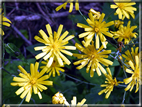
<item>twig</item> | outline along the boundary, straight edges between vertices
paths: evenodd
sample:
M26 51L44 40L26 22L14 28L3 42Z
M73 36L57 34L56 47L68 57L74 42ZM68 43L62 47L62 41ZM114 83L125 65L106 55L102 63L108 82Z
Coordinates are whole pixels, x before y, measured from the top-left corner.
M20 31L13 25L10 26L16 31L16 32L28 45L32 45L32 44Z
M38 15L24 15L20 16L15 16L14 19L16 21L21 21L25 20L30 21L39 20L41 17Z
M8 71L2 67L2 69L12 76L15 77L16 77L16 76L12 74Z
M65 12L60 12L51 14L49 15L53 18L64 17L69 15L69 12L67 11Z
M41 8L39 4L40 3L36 3L37 6L40 12L46 17L45 20L50 24L52 24L52 22L49 18Z

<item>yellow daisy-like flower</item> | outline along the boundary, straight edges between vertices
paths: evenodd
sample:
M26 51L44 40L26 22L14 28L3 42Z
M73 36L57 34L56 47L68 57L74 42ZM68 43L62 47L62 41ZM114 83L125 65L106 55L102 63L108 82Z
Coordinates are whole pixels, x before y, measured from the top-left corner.
M129 90L129 88L131 92L135 84L136 86L135 94L139 89L140 79L140 69L139 65L140 67L139 62L139 57L137 56L135 56L135 63L134 63L131 61L128 62L131 68L132 69L126 69L126 72L132 74L132 76L123 80L125 84L129 84L128 85L125 89L125 91Z
M106 78L106 79L105 83L107 84L102 84L101 87L106 87L106 88L102 90L97 94L100 95L103 93L107 93L105 97L107 100L113 90L114 86L118 86L119 83L124 83L120 81L117 82L116 78L113 79L112 76L111 72L109 68L106 68L108 73L107 75L107 73L105 74L104 74Z
M89 11L90 12L93 14L94 19L99 19L101 15L100 12L98 12L91 8Z
M66 2L59 6L54 10L59 11L61 8L66 9L67 2L68 3L70 3L69 12L72 12L73 8L73 2L75 1L75 9L78 10L79 10L79 5L78 0L68 0Z
M48 68L47 71L45 72L50 74L48 74L49 76L50 77L52 73L53 77L55 77L55 74L56 72L59 77L60 75L60 70L62 72L66 71L60 67L64 67L65 66L60 66L57 61L58 60L54 60L51 66L50 68L49 66L49 69L46 65L48 64L46 63L49 61L41 61L42 64L46 64L44 65L46 66L43 66L39 67L44 69L46 67Z
M71 103L70 107L88 107L88 105L86 103L84 106L84 104L86 101L85 97L83 100L82 98L82 101L77 103L76 96L75 97L74 95L73 100L71 100Z
M66 100L66 99L63 95L62 93L57 92L52 98L52 103L55 104L65 104Z
M136 26L134 26L130 27L130 25L131 21L129 21L127 25L127 26L120 25L119 30L115 32L111 31L112 34L114 34L114 39L118 38L117 42L118 40L118 42L122 42L123 38L124 40L124 44L129 44L129 43L133 37L136 38L137 36L136 37L137 33L135 31L133 34L133 30L138 27Z
M124 19L126 17L128 19L130 19L129 13L133 18L134 19L135 18L134 11L138 10L134 7L131 6L137 4L135 2L131 2L131 0L124 0L126 1L122 0L114 0L115 4L112 4L110 7L113 9L117 9L116 12L116 14L118 14L119 19Z
M48 75L44 75L43 77L43 75L47 70L47 68L45 68L40 72L38 72L38 68L39 64L37 61L35 64L35 67L34 64L30 64L30 69L31 75L24 70L26 69L23 69L23 67L19 65L18 67L19 69L22 73L19 74L20 77L15 77L14 76L13 81L17 81L10 84L13 86L18 86L22 87L15 92L17 95L21 94L21 96L19 96L23 99L26 95L26 97L25 101L29 102L31 98L32 93L34 90L34 94L38 94L39 98L42 99L42 94L41 96L40 90L42 93L42 91L47 89L47 87L43 85L53 85L53 82L51 81L44 81L50 77Z
M108 58L108 55L106 55L111 53L111 50L103 50L104 46L102 45L97 51L94 45L94 43L92 40L92 45L88 45L87 47L84 46L83 48L80 44L76 43L75 45L77 49L84 53L85 54L74 54L72 55L78 58L78 59L82 59L81 60L74 62L74 65L82 64L76 68L78 69L82 69L82 68L87 65L86 72L88 73L90 68L91 68L90 75L91 78L92 76L93 78L94 74L95 69L99 77L101 75L101 71L105 74L106 72L104 68L103 68L101 64L104 64L102 65L108 66L113 64L113 62L107 59L104 58ZM82 44L85 45L85 43Z
M70 56L74 55L70 52L65 49L74 50L77 48L74 46L64 46L67 45L69 40L75 37L73 36L75 35L71 35L67 37L65 36L67 36L69 32L67 31L65 31L61 36L62 28L63 30L63 25L60 25L57 32L54 31L54 35L53 37L52 30L49 24L47 24L46 27L47 31L49 35L49 38L43 30L40 30L39 32L42 37L43 38L41 38L37 36L34 37L37 41L42 43L46 45L44 46L40 46L33 48L37 51L38 50L42 50L43 52L35 56L36 59L40 59L42 56L44 60L50 59L49 60L47 64L47 67L50 67L52 65L54 58L57 59L58 62L60 66L63 66L63 61L67 64L69 65L71 63L62 53L66 54Z
M124 24L124 22L119 20L115 20L114 22L114 26L115 28L119 28L119 26Z
M125 54L122 54L122 57L126 59L124 61L127 65L130 60L134 63L135 57L137 54L139 58L139 51L138 53L139 47L136 47L135 50L132 46L131 48L131 53L129 50L125 51Z
M10 27L11 21L5 17L4 17L2 12L2 8L0 8L0 33L3 37L4 33L4 31L2 29L2 25L9 27ZM2 18L2 19L1 20L1 18Z
M107 35L109 37L113 37L113 35L107 31L110 29L106 27L108 27L114 24L114 21L112 21L108 23L107 23L104 21L103 20L105 15L103 12L101 15L99 19L100 20L95 20L92 13L89 13L89 18L86 20L89 25L89 26L79 23L77 23L77 26L81 28L85 28L83 29L87 32L79 34L79 38L81 38L86 37L84 38L86 43L85 42L85 46L88 46L92 40L95 35L96 41L96 48L98 49L100 47L99 42L100 42L99 39L100 38L102 45L103 43L104 48L106 48L105 41L106 43L106 39L104 35Z

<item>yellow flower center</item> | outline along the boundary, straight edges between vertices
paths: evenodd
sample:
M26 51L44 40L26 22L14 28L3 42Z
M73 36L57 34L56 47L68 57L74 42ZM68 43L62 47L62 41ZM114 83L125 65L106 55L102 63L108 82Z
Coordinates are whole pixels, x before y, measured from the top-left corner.
M35 84L37 79L36 78L32 78L30 82L33 86Z
M133 78L139 80L139 70L138 68L134 74L133 73Z
M99 56L96 51L93 51L89 53L89 57L91 57L91 59L98 59Z
M56 42L53 42L51 46L51 49L53 49L53 51L58 51L59 47L60 49L60 44Z
M54 60L51 66L53 67L56 67L56 62Z
M95 27L95 32L98 33L99 32L99 28Z

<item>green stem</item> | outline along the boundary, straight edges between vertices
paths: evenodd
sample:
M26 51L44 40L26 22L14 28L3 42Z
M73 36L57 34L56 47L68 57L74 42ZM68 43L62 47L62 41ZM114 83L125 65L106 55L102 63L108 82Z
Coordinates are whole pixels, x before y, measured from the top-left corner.
M83 81L70 76L68 74L64 73L62 74L64 74L68 77L72 79L80 82L83 83L91 85L93 85L97 86L99 84L95 84L86 82Z
M104 19L107 20L108 18L115 10L114 10Z
M78 10L81 15L84 19L86 22L86 19L80 10Z

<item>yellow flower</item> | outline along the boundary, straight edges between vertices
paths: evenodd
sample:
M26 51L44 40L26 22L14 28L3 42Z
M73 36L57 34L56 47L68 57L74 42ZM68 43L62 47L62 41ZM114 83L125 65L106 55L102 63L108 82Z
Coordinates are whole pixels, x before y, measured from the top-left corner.
M75 97L74 95L73 100L71 100L71 104L70 107L88 107L88 105L86 103L84 106L84 104L86 101L85 97L81 102L78 102L77 104L76 95Z
M23 67L19 65L18 67L19 69L22 73L19 74L20 77L15 77L14 76L13 81L17 81L10 84L13 86L18 86L22 87L15 92L17 95L21 94L21 96L19 96L23 99L26 95L26 97L25 101L29 102L32 94L32 91L34 91L34 94L38 94L39 98L42 99L42 94L41 96L40 90L42 93L42 91L47 89L47 87L43 85L51 85L54 83L51 81L44 81L50 77L48 75L44 75L43 77L43 75L47 70L47 68L45 68L40 72L38 72L38 68L39 64L37 61L35 64L35 67L34 64L30 64L30 69L31 75L24 70L26 69L23 69Z
M66 100L62 93L57 92L52 98L52 103L55 104L64 104Z
M87 32L79 34L79 38L81 38L86 37L84 38L86 43L85 42L85 46L88 46L92 40L95 35L96 41L96 48L98 49L100 47L99 42L100 42L99 39L99 37L104 47L105 48L106 48L105 41L106 43L106 39L104 35L107 35L109 37L113 37L113 35L107 31L110 29L106 27L108 27L114 24L114 21L112 21L108 23L107 23L104 21L103 20L105 15L103 12L101 15L99 19L100 20L95 20L92 14L93 13L89 13L89 18L86 20L89 25L89 26L79 23L77 23L77 26L81 28L85 28L83 29Z
M102 90L97 94L100 95L103 93L106 93L105 99L106 98L107 100L113 90L114 86L118 86L119 83L124 83L120 81L117 82L116 78L113 79L112 76L111 72L109 68L106 68L108 73L109 74L104 74L106 78L106 79L105 83L107 84L102 84L101 87L106 87L106 88Z
M131 92L135 84L136 86L135 94L139 89L140 79L140 69L139 65L140 67L139 62L139 57L137 56L135 56L135 63L134 63L131 61L128 62L131 68L132 69L126 69L126 72L132 74L132 76L123 80L125 84L130 84L125 88L125 92L126 91L130 89Z
M89 11L90 12L93 14L94 19L99 19L101 15L100 12L98 12L91 8ZM89 13L88 15L90 15ZM91 17L90 16L90 18L91 18Z
M2 12L2 8L0 6L0 33L3 37L4 33L2 29L2 25L4 25L8 27L10 26L11 21L5 17L4 17ZM2 18L2 19L1 20L1 18Z
M84 53L85 54L74 54L72 55L78 58L78 59L82 59L81 60L74 62L74 65L82 64L76 68L78 69L82 69L82 68L87 65L86 72L88 73L91 66L90 77L93 77L95 71L95 69L99 77L101 75L101 71L105 74L106 72L104 68L103 68L101 64L102 64L106 66L112 65L113 63L113 62L107 59L103 59L106 58L108 58L108 55L106 55L111 53L111 50L103 50L104 46L103 48L103 44L97 51L94 45L94 43L92 40L92 45L88 45L87 47L84 47L77 43L75 45L77 49ZM85 44L83 41L83 45Z
M44 46L40 46L33 48L37 51L38 50L42 50L43 52L35 56L36 59L40 59L42 56L44 60L47 60L49 57L49 60L47 64L47 67L50 67L52 65L54 58L57 59L58 62L60 66L63 66L63 61L67 64L69 65L71 63L62 53L66 54L70 56L74 55L70 52L65 49L74 50L77 48L74 46L64 46L69 43L67 42L71 39L74 38L74 35L69 35L71 36L65 37L67 36L69 32L67 31L65 31L61 36L62 28L63 30L63 25L60 25L57 32L54 31L54 35L53 37L52 30L49 24L47 24L46 27L47 31L49 35L49 38L43 30L40 30L39 32L42 37L43 38L41 38L37 36L34 37L37 41L42 43L46 45Z
M75 0L67 0L66 2L56 8L55 10L58 11L62 8L66 9L67 2L68 3L70 3L69 12L72 12L73 8L73 1ZM79 5L78 0L76 0L75 5L75 9L78 10L79 10Z
M127 25L127 26L120 25L119 30L115 32L111 31L112 34L113 32L115 40L117 38L119 39L116 41L121 42L122 42L123 38L124 40L124 44L129 44L129 43L133 37L136 38L137 36L136 37L137 33L135 31L133 34L133 30L138 27L136 26L134 26L130 27L130 25L131 21L129 21Z
M134 19L135 18L134 11L138 10L134 7L131 6L137 4L135 2L131 2L131 0L125 0L125 3L124 0L114 0L115 4L116 5L113 4L109 7L112 7L110 8L117 9L116 12L116 14L118 14L119 19L124 19L126 17L128 19L130 19L129 13L133 18Z
M4 104L3 104L2 107L9 107L11 106L9 105L4 106L6 105Z
M125 51L125 54L122 54L122 58L123 57L126 59L124 61L127 65L129 60L130 61L131 60L134 64L135 57L137 54L139 58L139 52L138 54L139 47L136 47L135 50L132 46L131 48L131 53L129 50Z
M60 76L60 70L62 72L66 71L60 67L64 67L65 66L60 66L57 61L58 60L54 60L51 66L51 67L48 68L47 65L46 67L47 63L49 61L43 61L40 63L45 64L46 64L45 66L43 66L39 67L45 69L43 68L47 67L47 71L45 72L50 74L48 74L49 76L50 77L52 73L53 77L55 77L55 72L57 72L57 75Z
M119 26L124 24L124 22L119 20L115 20L114 23L114 27L119 28Z

